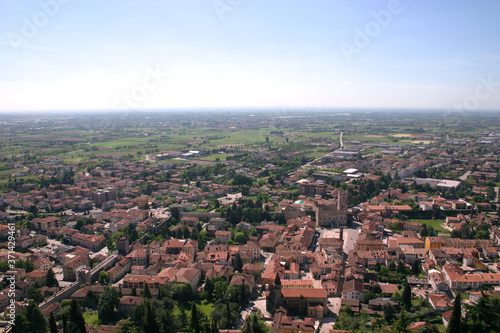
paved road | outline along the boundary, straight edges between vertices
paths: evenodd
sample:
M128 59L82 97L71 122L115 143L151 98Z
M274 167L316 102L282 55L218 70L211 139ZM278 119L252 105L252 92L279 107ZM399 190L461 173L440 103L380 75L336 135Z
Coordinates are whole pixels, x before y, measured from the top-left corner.
M463 181L467 180L468 177L471 173L471 171L467 171L465 174L459 177L460 180Z
M325 333L329 333L335 323L336 319L338 318L338 314L340 309L341 302L341 298L339 297L329 297L328 300L330 303L328 307L329 307L329 311L327 315L323 319L323 320L322 324L320 328L320 332Z

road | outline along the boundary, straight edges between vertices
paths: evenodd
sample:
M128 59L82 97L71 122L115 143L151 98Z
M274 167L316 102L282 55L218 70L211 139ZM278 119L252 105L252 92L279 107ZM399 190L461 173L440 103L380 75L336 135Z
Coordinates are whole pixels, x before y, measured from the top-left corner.
M463 181L467 180L467 179L471 173L471 171L467 171L464 175L460 176L459 177L460 180Z

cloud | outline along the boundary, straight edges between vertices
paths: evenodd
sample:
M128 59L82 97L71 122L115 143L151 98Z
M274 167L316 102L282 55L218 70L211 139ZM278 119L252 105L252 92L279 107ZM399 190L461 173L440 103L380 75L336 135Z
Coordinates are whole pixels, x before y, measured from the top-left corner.
M342 85L349 85L353 83L350 81L345 81L340 84Z

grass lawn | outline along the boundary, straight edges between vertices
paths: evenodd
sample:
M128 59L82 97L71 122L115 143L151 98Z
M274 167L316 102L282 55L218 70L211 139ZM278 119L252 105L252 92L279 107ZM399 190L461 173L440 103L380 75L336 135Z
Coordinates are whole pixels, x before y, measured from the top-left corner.
M202 305L197 305L199 310L203 312L208 318L212 312L214 308L214 304L212 303L206 303L206 301L204 301L200 304Z
M98 314L96 313L90 314L92 313L84 313L83 316L86 323L92 326L97 326L98 324Z
M409 221L413 222L417 222L425 224L428 226L432 226L437 232L442 233L450 233L450 231L446 229L442 226L445 222L445 220L443 219L438 219L434 220L430 219L412 219Z
M231 154L214 154L216 155L211 155L203 158L203 160L210 161L216 161L217 157L222 162L226 161L228 155L229 156L234 156Z
M207 303L206 301L202 301L201 304L197 303L196 302L197 308L198 310L203 312L208 318L212 312L214 308L214 304L212 303ZM180 315L180 310L181 309L176 306L175 305L173 312L174 315ZM189 307L185 309L187 315L189 319L190 317L190 311L191 307L189 305Z

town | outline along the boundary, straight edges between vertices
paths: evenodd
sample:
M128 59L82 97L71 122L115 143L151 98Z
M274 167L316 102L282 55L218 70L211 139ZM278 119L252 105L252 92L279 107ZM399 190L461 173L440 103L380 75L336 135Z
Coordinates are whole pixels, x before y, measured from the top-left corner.
M500 237L499 222L500 120L497 113L440 112L296 110L252 110L248 111L99 113L87 118L83 113L40 115L5 114L0 123L0 268L2 275L0 302L5 327L12 319L17 332L282 332L446 332L448 326L460 325L462 332L500 331L497 307L500 303Z

